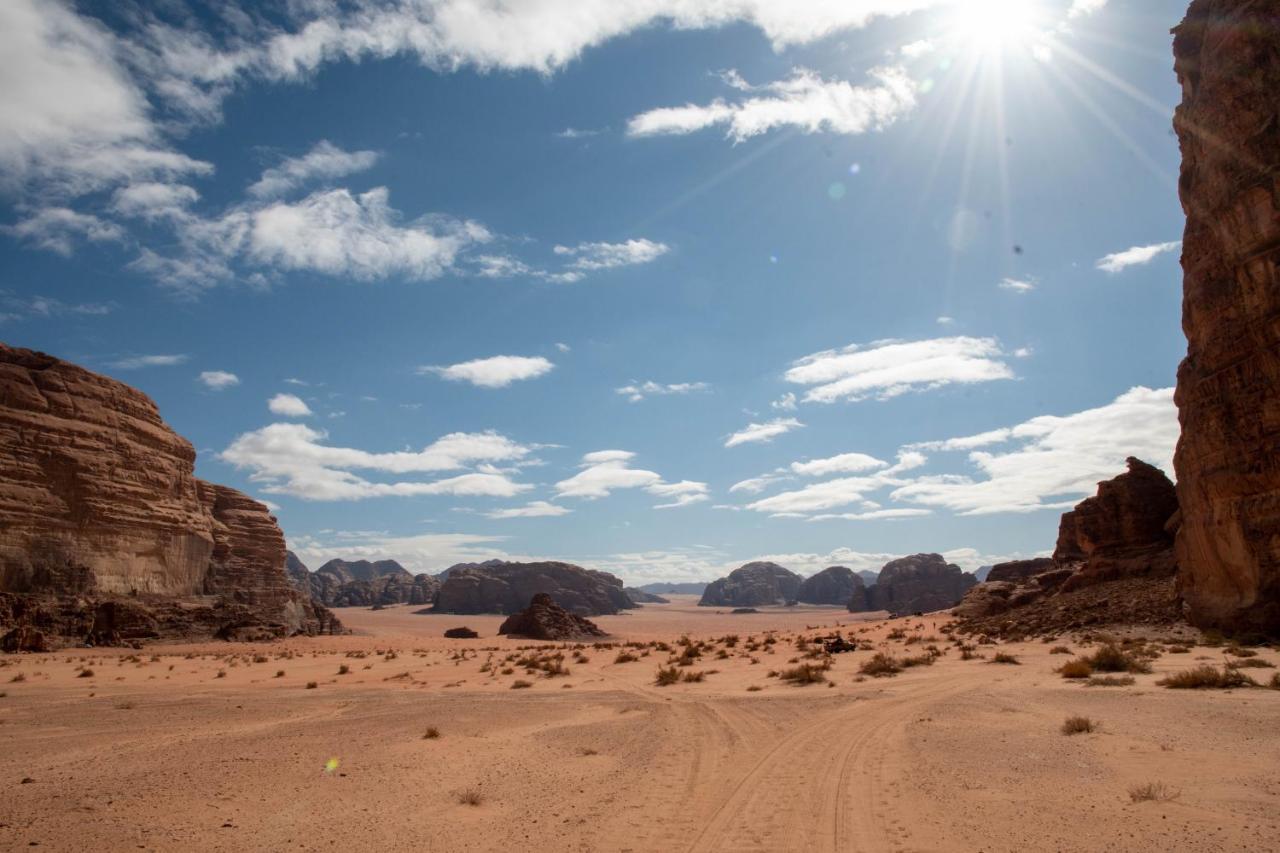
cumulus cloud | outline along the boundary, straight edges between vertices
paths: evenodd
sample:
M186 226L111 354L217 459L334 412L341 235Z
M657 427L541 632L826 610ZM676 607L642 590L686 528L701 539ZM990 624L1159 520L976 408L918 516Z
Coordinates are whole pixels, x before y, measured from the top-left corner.
M380 453L326 445L327 433L301 424L277 423L240 435L219 455L222 460L251 471L250 480L264 485L262 490L270 494L287 494L309 500L359 500L373 497L435 495L513 497L533 487L513 481L507 473L491 466L495 464L523 459L533 450L497 433L452 433L419 450ZM437 481L375 482L355 474L359 470L398 474L456 471L471 467L475 470Z
M764 423L753 423L729 436L724 443L725 448L729 448L749 443L771 442L773 439L796 429L803 428L804 424L794 418L778 418Z
M555 254L569 260L567 267L562 272L542 275L552 280L570 283L581 280L587 272L650 263L671 250L666 244L641 238L627 240L621 243L585 242L574 246L556 245L553 250Z
M787 382L815 386L805 393L804 401L829 403L839 400L887 399L908 393L928 391L954 384L972 384L1014 378L1014 373L1003 360L1006 354L994 338L951 337L917 341L886 340L863 346L854 344L839 350L830 350L809 355L795 362L785 375Z
M296 395L284 393L278 393L268 400L268 409L274 414L290 417L303 417L313 415L312 411L306 403Z
M676 383L666 384L650 381L646 381L621 387L615 389L616 394L627 396L629 402L639 402L650 396L685 395L708 390L710 386L704 382Z
M486 517L493 519L556 517L568 514L573 511L562 506L545 501L533 501L523 506L496 510L485 513Z
M797 405L796 395L790 392L786 392L778 399L771 402L771 408L778 411L797 411Z
M893 491L894 500L950 509L963 516L1007 512L1025 512L1068 507L1096 490L1097 483L1123 472L1127 456L1136 456L1170 472L1179 430L1172 390L1135 387L1107 405L1066 416L1041 416L1012 427L939 443L941 450L992 446L1008 443L1013 446L1003 450L971 450L968 460L980 476L940 475L922 477Z
M550 372L556 366L544 357L527 357L503 355L464 362L448 366L425 366L418 369L419 374L434 374L451 381L465 381L479 387L490 388L503 388L515 382L537 378Z
M153 355L141 355L122 358L111 362L110 366L115 369L126 370L138 369L150 367L176 366L185 363L189 357L185 354L155 354Z
M916 86L904 69L893 67L872 69L870 86L856 86L846 81L825 79L808 69L795 69L788 78L758 87L747 86L735 73L733 88L756 94L736 101L717 99L708 104L659 108L638 115L629 120L626 132L633 137L690 133L723 124L729 138L739 142L779 127L794 127L806 133L827 132L848 135L856 135L884 129L913 111L916 105Z
M271 198L285 195L299 186L315 180L328 180L367 170L375 164L379 156L377 152L368 150L356 151L347 151L325 140L321 140L302 157L287 158L278 166L265 170L260 179L248 188L248 194L258 198Z
M557 494L562 497L577 497L593 500L609 496L613 491L638 488L669 501L654 507L659 509L674 508L704 501L709 498L707 484L687 480L668 482L655 472L631 467L636 454L621 450L605 450L584 454L578 473L555 484Z
M211 371L204 371L199 374L199 381L212 390L221 390L238 385L241 380L233 373L220 370L215 370Z
M1181 247L1181 240L1144 246L1137 246L1118 252L1107 255L1097 261L1096 268L1109 273L1118 273L1132 266L1144 265L1150 263L1153 259L1162 254L1173 251Z

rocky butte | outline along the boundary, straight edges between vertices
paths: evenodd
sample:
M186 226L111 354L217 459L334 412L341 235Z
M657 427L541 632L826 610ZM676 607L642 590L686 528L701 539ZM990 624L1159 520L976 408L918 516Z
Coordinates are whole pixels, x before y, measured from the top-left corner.
M1280 125L1276 107L1280 81L1280 53L1276 49L1276 3L1194 0L1183 23L1174 30L1175 69L1183 94L1173 122L1183 151L1179 190L1187 220L1183 243L1183 327L1189 346L1178 372L1176 399L1182 431L1175 458L1181 520L1176 539L1180 592L1192 622L1202 626L1280 634Z
M435 599L434 611L461 614L497 613L512 614L524 608L535 594L547 593L560 608L582 616L613 614L638 607L624 590L622 581L611 574L566 563L553 561L520 563L493 560L480 564L460 564L449 568Z
M119 382L45 354L0 344L0 629L26 626L24 645L90 640L98 643L215 635L230 638L275 637L335 630L341 626L325 608L298 594L285 572L285 538L266 506L239 492L194 477L194 446L167 427L150 397Z
M801 576L773 562L757 561L745 564L728 575L707 585L698 606L754 607L764 605L786 604L796 601L802 581Z

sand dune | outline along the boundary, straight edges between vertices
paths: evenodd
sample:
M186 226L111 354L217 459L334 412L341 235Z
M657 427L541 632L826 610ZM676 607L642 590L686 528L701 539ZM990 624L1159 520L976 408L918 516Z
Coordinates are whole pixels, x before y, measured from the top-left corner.
M741 635L733 649L719 643L685 670L706 673L704 681L657 687L653 675L669 655L646 647L636 662L614 663L619 648L566 649L566 676L534 677L502 660L527 642L493 637L501 617L419 616L407 607L341 614L358 633L254 647L222 644L7 657L0 671L0 781L0 849L302 850L799 851L955 850L1272 850L1280 836L1280 690L1173 691L1154 685L1160 675L1224 657L1220 648L1162 655L1131 687L1084 687L1052 672L1065 658L1041 643L1003 645L1022 665L991 664L992 645L978 647L985 659L963 660L940 632L946 618L858 622L841 610L809 608L737 616L696 607L690 597L597 621L620 641L659 642ZM881 679L858 676L872 650L834 656L827 684L793 685L767 675L794 665L796 637L824 633L839 622L845 632L902 656L925 646L886 639L891 629L913 626L948 652L934 663ZM1174 799L1133 803L1131 787L1163 782ZM1061 734L1063 718L1078 713L1101 723L1095 734ZM481 632L480 641L444 641L443 630L463 623ZM761 638L776 630L776 644L747 653L747 637ZM1255 659L1280 664L1280 654L1264 648Z

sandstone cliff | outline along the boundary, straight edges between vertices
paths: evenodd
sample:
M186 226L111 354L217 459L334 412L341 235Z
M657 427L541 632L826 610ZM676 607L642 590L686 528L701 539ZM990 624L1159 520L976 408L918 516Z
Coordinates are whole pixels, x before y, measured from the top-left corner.
M802 580L800 576L783 567L771 562L750 562L735 570L725 577L708 584L698 606L752 607L766 605L785 604L796 600Z
M210 609L193 611L189 629L197 633L212 631L228 636L254 632L282 635L334 629L329 613L297 594L286 575L284 538L266 506L232 489L198 480L194 475L195 449L165 424L149 397L123 384L46 354L0 345L0 593L7 594L0 621L44 626L48 633L79 638L89 633L102 605L127 595L133 607L187 600ZM181 614L169 607L156 628L174 636L182 634Z
M1183 157L1179 189L1187 219L1183 243L1183 328L1188 341L1187 355L1179 368L1176 397L1182 429L1175 460L1182 520L1176 539L1180 590L1192 622L1231 631L1258 630L1280 635L1280 172L1280 130L1276 94L1280 87L1280 39L1275 26L1280 7L1275 1L1194 0L1183 23L1174 30L1175 68L1183 93L1174 121Z
M976 578L953 564L948 564L940 554L917 554L888 562L882 569L875 585L868 589L865 605L856 597L849 602L849 609L854 612L884 610L896 615L942 610L956 605L968 590L976 584Z
M611 574L560 562L513 563L490 561L479 565L463 565L451 567L435 598L435 611L464 614L495 613L515 613L524 607L536 593L547 593L560 606L573 613L584 616L611 614L637 606L624 591L622 581Z

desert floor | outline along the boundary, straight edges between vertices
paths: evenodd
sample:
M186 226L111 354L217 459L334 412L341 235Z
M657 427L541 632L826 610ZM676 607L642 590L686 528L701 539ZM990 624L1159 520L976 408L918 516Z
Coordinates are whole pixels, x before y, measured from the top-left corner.
M656 687L655 673L671 654L651 647L626 649L640 659L617 664L620 648L528 648L531 643L494 637L501 617L415 616L411 607L339 611L355 634L261 645L159 646L0 657L0 849L104 850L767 851L1280 850L1280 689L1169 690L1154 683L1164 674L1224 659L1224 649L1200 646L1160 656L1130 687L1088 687L1053 672L1067 658L1043 643L980 645L968 661L942 631L945 616L865 622L835 608L766 609L750 616L711 611L677 595L672 603L596 620L618 643L712 639L739 634L735 647L718 642L682 672L704 672L704 681ZM874 649L834 656L827 683L796 685L768 675L807 662L794 639L822 634L838 623L847 635L902 657L934 644L946 652L936 662L881 679L858 676ZM558 651L568 675L532 675L506 656ZM1064 736L1061 724L1071 715L1088 715L1100 730ZM481 632L479 641L445 641L442 630L464 624ZM1166 799L1134 802L1130 790L1162 782ZM1244 671L1266 684L1275 670L1260 667ZM1262 648L1254 660L1280 664L1278 652ZM993 663L997 651L1015 655L1020 665ZM1075 638L1063 637L1074 653L1090 651Z

